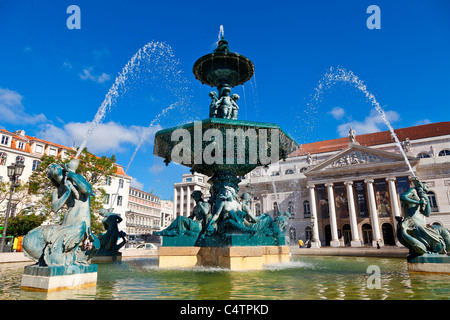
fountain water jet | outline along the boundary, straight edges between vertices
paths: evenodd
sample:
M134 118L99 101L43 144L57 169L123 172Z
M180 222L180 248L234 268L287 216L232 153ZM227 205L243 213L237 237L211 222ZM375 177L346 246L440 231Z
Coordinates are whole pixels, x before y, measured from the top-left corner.
M392 137L397 145L399 150L403 157L412 175L416 178L416 175L400 142L384 111L376 99L374 95L367 90L367 87L361 79L352 72L340 67L335 68L331 67L324 75L315 89L315 93L313 96L313 100L320 101L324 89L328 89L333 84L337 82L342 82L349 83L362 92L381 117L383 121L388 127Z
M139 74L140 68L143 63L153 63L152 68L146 68L150 72L155 72L164 75L167 83L178 100L184 100L189 96L185 92L179 93L174 91L174 83L183 89L186 89L187 80L181 77L181 70L175 70L179 65L179 61L175 59L171 47L165 43L152 41L148 43L137 51L127 63L116 78L114 83L109 90L104 100L98 110L80 146L77 151L75 158L78 158L80 154L89 141L96 127L102 122L106 115L122 93L128 91L127 84L129 79ZM173 109L169 107L168 110Z

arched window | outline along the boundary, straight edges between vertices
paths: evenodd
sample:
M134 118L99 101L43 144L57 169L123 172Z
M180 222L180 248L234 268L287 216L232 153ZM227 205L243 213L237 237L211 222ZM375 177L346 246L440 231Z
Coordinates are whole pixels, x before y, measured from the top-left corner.
M305 218L309 218L311 217L310 202L307 200L306 199L303 203L304 217Z
M438 155L439 156L450 156L450 150L441 150Z
M309 226L305 228L305 239L307 240L311 240L312 238L312 231L311 226L310 228Z
M261 204L259 203L255 203L255 212L256 216L259 216L261 213Z
M292 169L288 169L285 171L285 175L294 174L294 171Z
M302 167L300 170L301 173L305 172L305 171L309 169L306 167Z
M279 176L280 174L280 172L278 171L272 171L271 174L271 176Z
M417 157L418 158L429 158L431 157L428 153L424 152L422 152L418 154Z
M437 206L436 196L434 192L433 191L429 191L428 193L427 191L427 195L430 205L432 213L433 212L438 212L438 204Z
M291 201L289 201L288 204L288 212L290 213L290 217L292 220L295 216L294 207L294 203Z
M4 152L0 152L0 165L6 165L7 159L7 154Z

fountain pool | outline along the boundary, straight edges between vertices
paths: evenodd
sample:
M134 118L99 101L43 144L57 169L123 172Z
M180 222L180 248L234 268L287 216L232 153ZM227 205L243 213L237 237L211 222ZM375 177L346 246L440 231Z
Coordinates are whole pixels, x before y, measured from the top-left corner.
M257 300L281 299L286 300L320 300L324 299L335 300L370 300L393 299L400 300L447 299L450 294L450 275L409 274L405 259L390 258L294 256L289 263L265 266L261 271L233 271L217 268L197 267L185 269L160 269L156 258L125 258L121 263L98 264L98 286L77 290L68 290L50 293L30 292L19 289L24 266L30 263L16 263L0 265L0 299L5 300L81 299L94 300L152 300L156 299L211 300L242 300L246 299ZM367 284L371 273L367 273L368 266L376 266L380 267L381 287L370 289Z

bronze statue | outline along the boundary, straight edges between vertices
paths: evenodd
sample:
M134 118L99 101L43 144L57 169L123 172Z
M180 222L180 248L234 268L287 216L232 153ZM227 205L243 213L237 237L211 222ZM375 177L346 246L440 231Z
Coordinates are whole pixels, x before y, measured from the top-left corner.
M410 257L422 255L427 253L446 254L450 248L450 233L448 229L437 225L430 225L426 223L425 218L430 216L431 210L428 198L426 194L428 190L428 186L425 182L421 182L417 179L413 179L414 186L404 193L400 198L404 205L406 218L400 217L396 218L398 222L397 235L399 242L410 249Z

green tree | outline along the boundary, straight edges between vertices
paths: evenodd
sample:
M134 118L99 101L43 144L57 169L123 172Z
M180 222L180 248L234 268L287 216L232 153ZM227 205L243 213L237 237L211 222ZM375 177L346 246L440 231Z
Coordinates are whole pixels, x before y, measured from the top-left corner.
M23 214L19 214L9 219L8 223L7 232L7 236L12 236L16 237L26 235L28 232L42 224L46 217L44 215L40 215L30 214L31 215Z
M114 155L109 158L104 156L100 158L84 149L79 157L80 161L77 172L85 177L91 185L96 196L91 198L91 230L97 234L101 233L104 229L99 217L98 211L103 207L103 202L106 194L102 186L105 180L113 175L117 172L117 167L114 165L116 160ZM52 194L55 189L51 182L47 177L46 172L46 168L51 164L56 162L65 165L74 157L75 151L63 160L59 157L45 155L40 159L41 163L38 169L33 172L29 180L29 194L39 196L35 206L29 210L34 214L49 215L51 212L51 200ZM60 212L59 220L65 213L64 207Z

